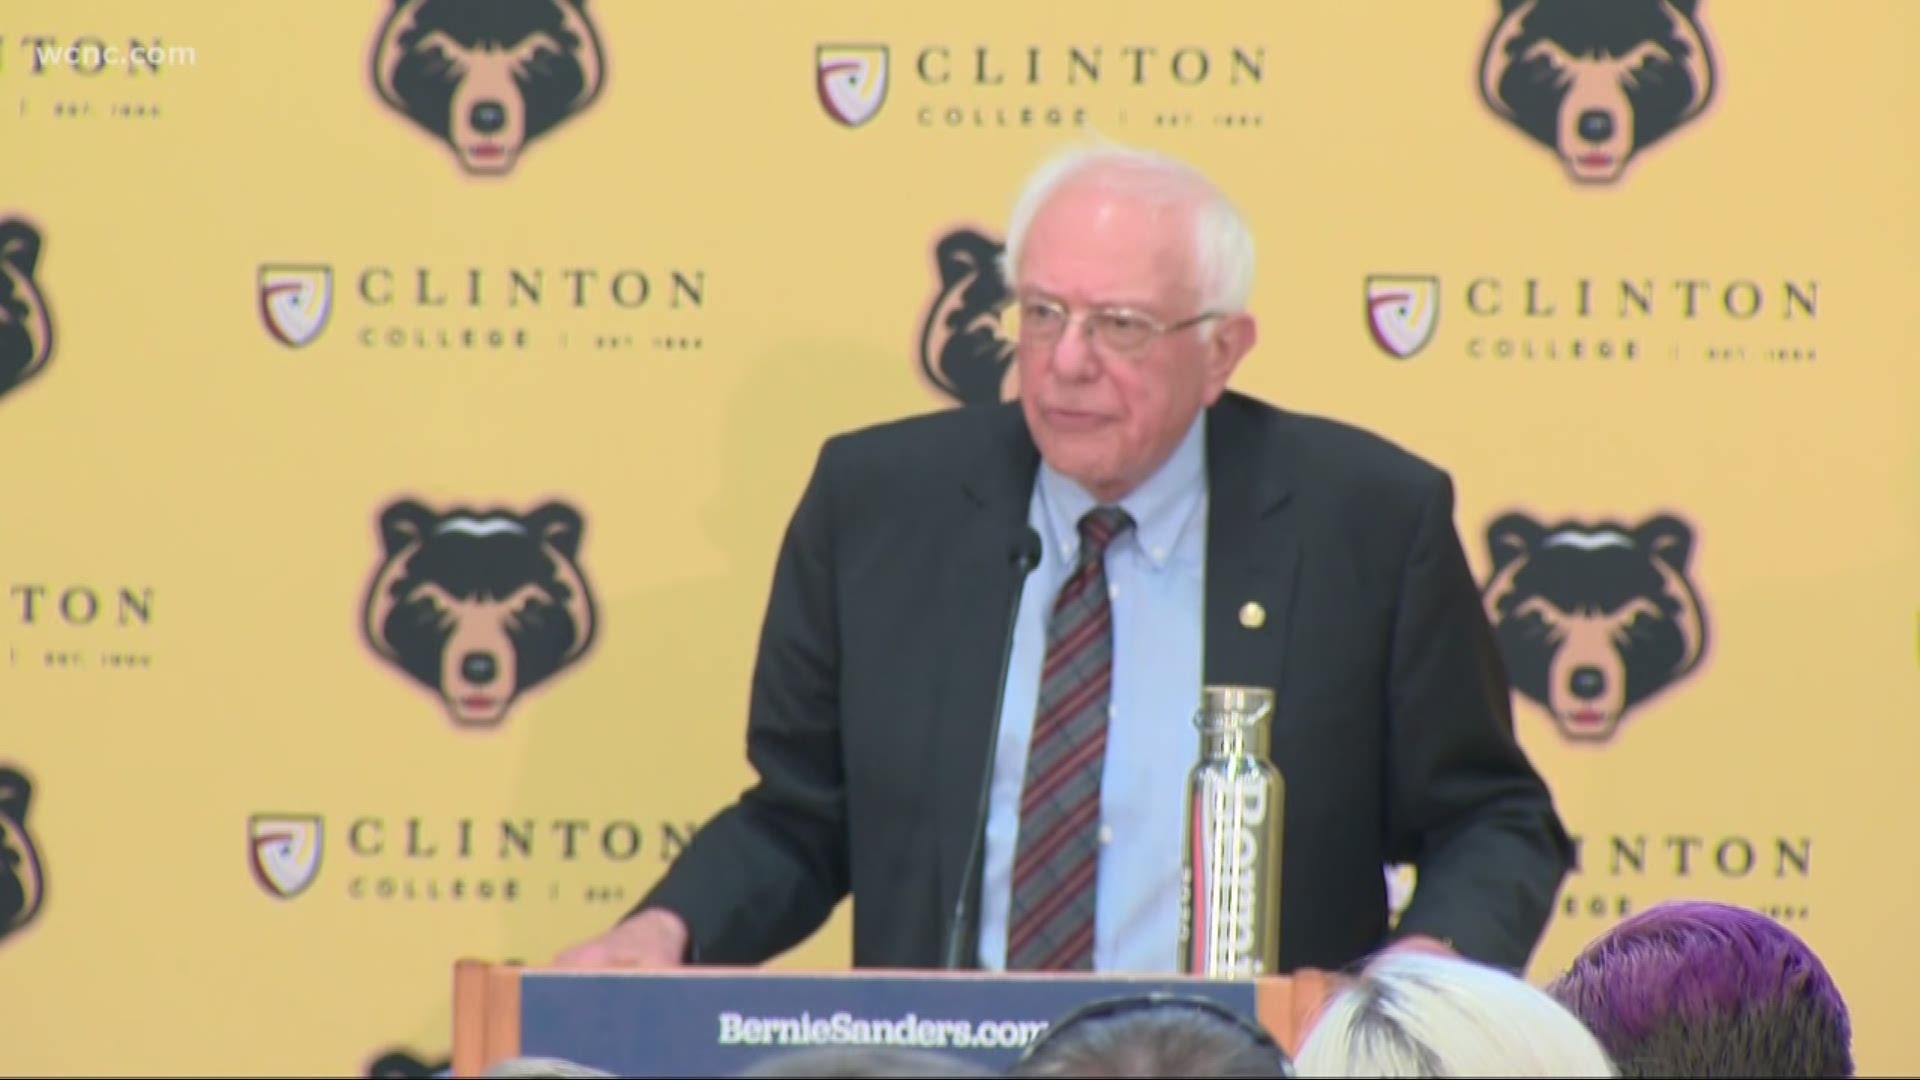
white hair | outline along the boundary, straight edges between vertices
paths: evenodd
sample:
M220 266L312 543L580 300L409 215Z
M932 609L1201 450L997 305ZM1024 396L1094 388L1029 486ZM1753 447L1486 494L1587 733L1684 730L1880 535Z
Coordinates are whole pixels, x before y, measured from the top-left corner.
M1199 275L1200 302L1207 311L1226 313L1242 311L1249 301L1255 260L1251 229L1234 203L1200 170L1169 155L1103 141L1092 145L1071 147L1046 160L1030 175L1016 201L1008 225L1001 262L1002 276L1011 286L1017 279L1020 255L1033 220L1044 205L1066 182L1094 180L1109 188L1148 198L1192 204L1194 212L1194 267Z
M486 1078L608 1078L615 1074L583 1065L566 1059L551 1057L522 1056L502 1060L489 1067L479 1075Z
M1366 966L1355 983L1335 992L1311 1027L1294 1060L1302 1077L1614 1077L1619 1073L1600 1044L1580 1020L1544 992L1508 972L1464 959L1421 953L1385 953Z

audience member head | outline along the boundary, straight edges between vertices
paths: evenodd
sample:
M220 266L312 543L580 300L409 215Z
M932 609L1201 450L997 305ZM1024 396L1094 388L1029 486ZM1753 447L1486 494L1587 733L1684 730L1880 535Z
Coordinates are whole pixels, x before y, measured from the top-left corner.
M990 1077L998 1074L965 1060L931 1051L880 1047L817 1047L773 1054L734 1075L741 1078L783 1078L817 1077L840 1078L891 1077L904 1078L933 1077Z
M1274 1078L1294 1076L1290 1059L1265 1030L1211 999L1167 994L1149 994L1095 1002L1055 1021L1040 1038L1031 1043L1009 1075L1019 1077L1185 1077Z
M1384 953L1368 963L1351 983L1334 991L1313 1023L1295 1058L1301 1075L1321 1077L1604 1077L1616 1075L1600 1044L1573 1015L1540 990L1504 971L1460 958L1426 953Z
M1038 168L1014 204L1002 269L1013 295L1017 324L1014 343L1022 406L1032 437L1046 461L1103 502L1117 502L1149 477L1175 450L1202 410L1217 401L1237 364L1256 342L1256 322L1246 311L1253 267L1252 234L1232 203L1201 172L1178 160L1142 150L1100 146L1072 149Z
M485 1078L568 1078L601 1078L614 1077L613 1073L588 1067L562 1058L528 1056L505 1059L484 1070L480 1075Z
M1627 919L1589 944L1548 990L1593 1030L1624 1076L1844 1078L1853 1074L1849 1015L1839 990L1816 955L1794 933L1764 915L1735 906L1704 901L1675 901L1657 905Z

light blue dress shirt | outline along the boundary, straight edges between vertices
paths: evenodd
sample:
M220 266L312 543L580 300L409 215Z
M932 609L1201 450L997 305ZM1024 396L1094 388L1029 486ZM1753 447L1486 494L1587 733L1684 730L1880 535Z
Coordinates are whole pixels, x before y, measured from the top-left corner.
M1101 850L1096 889L1095 971L1165 974L1178 971L1178 898L1186 777L1198 754L1198 736L1192 722L1203 679L1204 569L1207 491L1203 413L1162 468L1120 503L1136 524L1112 542L1105 555L1114 631L1111 712L1101 791ZM1043 540L1043 558L1026 583L1016 623L985 835L979 961L986 970L1003 970L1020 803L1052 605L1078 560L1080 517L1097 505L1092 496L1042 462L1031 499L1029 521Z

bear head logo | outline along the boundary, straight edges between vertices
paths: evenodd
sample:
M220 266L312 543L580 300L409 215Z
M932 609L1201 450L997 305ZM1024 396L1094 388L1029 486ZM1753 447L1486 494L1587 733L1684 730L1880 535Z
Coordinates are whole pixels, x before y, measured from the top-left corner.
M582 0L395 0L373 47L372 76L382 102L447 145L468 174L498 176L511 172L525 148L595 102L604 81L604 54Z
M501 723L519 697L569 668L587 652L596 635L596 607L579 561L583 516L571 506L551 501L525 514L457 508L441 513L411 499L401 499L386 507L378 519L382 557L365 600L364 631L370 646L380 657L441 698L457 726L488 729Z
M16 768L0 766L0 941L23 929L35 919L44 903L45 881L41 859L27 822L32 790L31 780Z
M931 385L961 405L997 403L1003 399L1007 373L1013 366L1015 350L1002 321L1014 298L1000 262L1005 245L978 230L964 227L948 232L937 241L933 252L936 274L935 293L924 315L917 352L922 373Z
M1481 61L1479 87L1484 103L1512 126L1559 155L1573 180L1605 185L1619 179L1636 155L1702 114L1712 98L1716 76L1706 33L1698 19L1698 0L1500 0L1501 15L1487 41Z
M380 1053L367 1063L364 1075L375 1080L422 1080L447 1074L452 1065L450 1057L433 1058L406 1048L395 1048Z
M1706 654L1707 613L1689 575L1694 532L1673 514L1657 514L1633 529L1610 521L1592 525L1569 521L1548 526L1523 513L1507 513L1492 523L1487 535L1491 572L1482 595L1517 692L1546 711L1565 739L1578 743L1606 743L1633 709L1695 672Z
M50 313L36 278L41 246L41 234L32 224L18 217L0 217L0 394L4 394L36 375L45 366L53 351L53 334Z

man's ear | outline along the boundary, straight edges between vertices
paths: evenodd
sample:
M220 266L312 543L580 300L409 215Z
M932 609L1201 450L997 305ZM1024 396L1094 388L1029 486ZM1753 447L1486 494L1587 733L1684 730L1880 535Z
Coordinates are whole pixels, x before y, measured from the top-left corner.
M1224 391L1241 361L1257 344L1258 328L1256 319L1250 313L1241 312L1217 317L1206 341L1205 363L1206 367L1205 400L1208 405L1213 404Z

